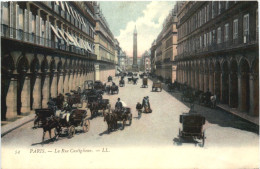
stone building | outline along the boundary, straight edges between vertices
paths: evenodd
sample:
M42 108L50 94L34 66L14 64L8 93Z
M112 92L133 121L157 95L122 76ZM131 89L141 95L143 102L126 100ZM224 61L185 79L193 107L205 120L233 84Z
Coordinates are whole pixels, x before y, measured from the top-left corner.
M141 59L140 68L141 71L151 72L151 52L149 51L144 51L146 52L142 55Z
M171 11L165 20L163 26L163 28L159 34L156 40L156 44L153 43L151 50L154 61L155 64L153 68L155 69L155 74L164 80L168 79L169 80L173 82L176 80L176 66L175 57L177 54L177 30L176 26L177 22L177 6L175 5L174 9L171 10Z
M95 65L95 78L96 80L107 81L108 75L115 76L115 67L117 63L117 57L116 42L114 38L114 36L110 30L109 26L104 16L103 15L99 5L97 2L94 2L95 18L96 23L95 32L96 32L95 37L95 54L97 55L97 59L98 61Z
M84 87L84 81L88 79L94 80L94 63L96 59L94 52L94 29L95 25L93 4L90 2L63 2L59 1L37 2L17 2L13 1L11 2L1 2L1 68L1 106L2 120L15 118L19 115L27 113L34 109L41 108L47 108L47 103L50 97L55 97L60 93L67 93L78 88L78 86Z
M186 83L194 89L206 92L209 88L210 92L216 94L222 104L228 105L232 108L237 108L239 111L247 113L252 116L259 116L259 76L258 29L258 5L257 1L220 1L204 2L186 1L178 12L178 54L176 58L177 64L177 81L181 83Z

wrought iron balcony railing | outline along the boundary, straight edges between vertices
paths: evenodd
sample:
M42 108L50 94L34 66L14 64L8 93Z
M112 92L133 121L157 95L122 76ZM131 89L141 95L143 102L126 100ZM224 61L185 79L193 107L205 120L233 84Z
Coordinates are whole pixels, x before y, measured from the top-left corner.
M9 38L17 40L24 42L30 43L34 45L38 45L43 47L47 47L57 49L64 51L70 52L86 56L92 59L96 59L96 55L88 52L88 51L82 48L69 44L64 40L62 39L54 40L45 38L38 36L37 36L33 33L24 32L23 30L19 29L12 28L6 25L2 24L1 25L1 37Z

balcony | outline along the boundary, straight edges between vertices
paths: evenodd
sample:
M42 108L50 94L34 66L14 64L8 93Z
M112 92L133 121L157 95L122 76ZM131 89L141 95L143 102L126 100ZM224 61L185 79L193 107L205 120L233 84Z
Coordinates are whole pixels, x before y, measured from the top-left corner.
M51 48L61 50L59 51L71 52L80 55L82 55L91 59L95 59L96 60L97 58L95 54L90 53L84 49L77 47L76 46L67 44L67 42L62 39L57 40L57 41L37 36L33 33L29 33L25 32L22 30L15 29L2 24L1 27L1 37L12 39L20 41L34 45L38 45L38 46Z

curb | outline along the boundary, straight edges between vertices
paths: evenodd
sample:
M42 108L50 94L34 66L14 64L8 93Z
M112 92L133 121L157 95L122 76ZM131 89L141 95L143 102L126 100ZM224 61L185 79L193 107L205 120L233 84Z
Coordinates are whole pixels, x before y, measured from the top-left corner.
M35 116L35 114L30 114L30 115L23 117L22 118L10 123L3 126L1 126L1 137L2 137L7 134L16 129L26 124L27 122L28 124L31 120L32 122Z

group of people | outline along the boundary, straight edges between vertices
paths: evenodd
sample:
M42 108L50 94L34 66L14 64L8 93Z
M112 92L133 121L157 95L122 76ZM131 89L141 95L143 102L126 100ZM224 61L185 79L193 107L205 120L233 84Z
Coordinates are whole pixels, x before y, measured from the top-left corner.
M137 107L135 108L140 109L144 107L148 107L149 110L151 110L150 106L149 97L147 96L143 98L142 103L141 105L138 101L137 106ZM119 97L115 105L115 107L116 112L126 113L125 112L126 110L123 105L121 100L120 99Z

